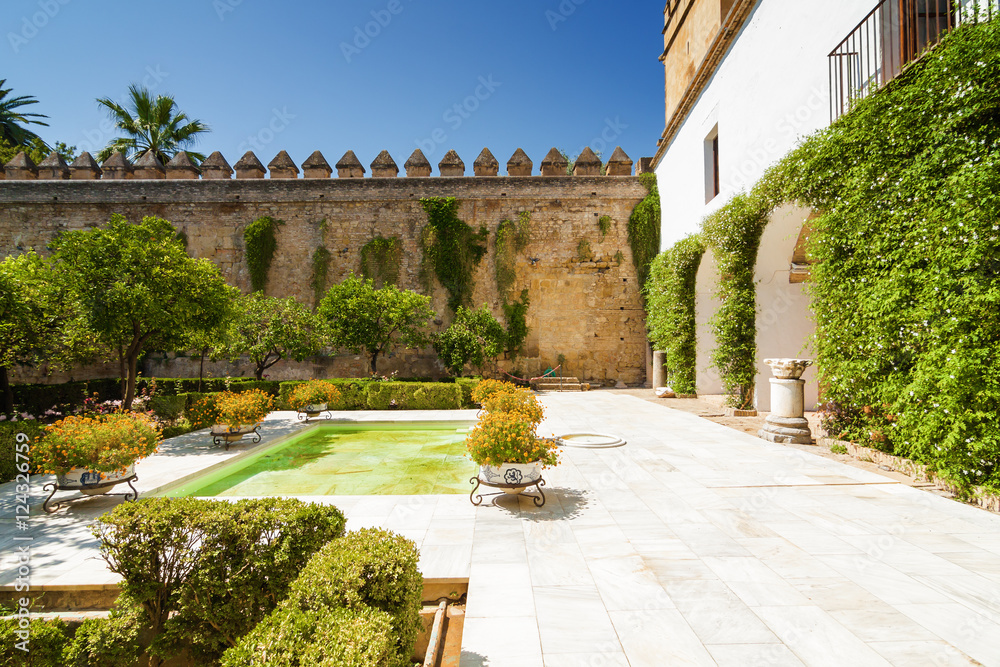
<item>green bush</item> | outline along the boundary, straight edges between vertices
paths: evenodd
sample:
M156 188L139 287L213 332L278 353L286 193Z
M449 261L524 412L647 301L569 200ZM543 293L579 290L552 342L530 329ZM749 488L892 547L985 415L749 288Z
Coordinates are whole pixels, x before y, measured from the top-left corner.
M142 620L142 609L119 598L118 602L107 618L85 620L77 629L72 640L66 647L63 655L65 667L131 667L142 653L139 640Z
M46 621L34 619L30 621L28 629L29 639L26 647L29 651L22 651L16 646L25 640L16 634L18 630L18 620L14 618L0 619L0 667L26 666L31 667L64 667L63 652L70 640L67 627L60 619Z
M18 462L16 455L17 434L24 433L32 441L43 433L44 424L34 420L20 420L16 422L0 422L0 483L15 479L17 472L16 466Z
M646 173L639 176L640 180L647 190L648 194L634 209L630 216L627 228L627 235L632 254L632 259L637 275L640 288L645 285L648 277L650 264L660 250L661 220L661 205L655 173Z
M419 617L422 593L422 577L417 567L420 554L410 540L381 529L364 529L330 542L313 557L291 587L286 607L306 611L317 611L342 608L357 610L367 606L388 613L392 619L393 633L396 639L393 660L386 664L398 667L408 667L421 622Z
M649 278L644 288L647 303L649 336L656 349L665 351L665 365L668 370L668 382L676 392L684 394L695 394L697 369L696 361L697 341L697 332L695 315L696 277L705 248L698 235L690 235L656 257L651 265Z
M388 667L399 664L396 660L396 638L393 632L392 617L383 611L366 607L351 609L327 609L312 611L283 607L269 616L234 647L223 655L221 665L225 667Z
M364 387L371 381L366 380L344 379L332 379L328 381L333 383L342 394L337 409L342 410L348 410L367 409L367 400ZM276 405L279 410L291 410L290 397L293 390L306 381L288 381L281 382Z
M289 499L240 500L234 503L186 498L154 498L123 504L99 518L94 530L101 542L101 551L111 570L123 576L122 593L142 606L154 639L149 652L166 659L187 647L201 660L213 661L270 613L285 596L290 584L315 551L330 540L343 535L344 517L338 509Z
M59 384L17 384L11 386L15 405L18 412L26 412L37 417L53 407L70 406L81 406L90 393L87 382L72 382ZM120 393L112 398L121 398Z
M475 404L472 399L472 392L480 381L480 378L456 378L455 382L462 392L462 397L461 408L466 409L473 408Z
M166 420L176 420L182 415L186 406L186 396L182 395L176 395L172 396L164 395L156 395L150 399L147 406L158 418Z
M411 410L429 410L460 409L463 401L462 391L458 384L430 383L382 382L373 382L366 385L367 407L373 410L386 410L392 408Z

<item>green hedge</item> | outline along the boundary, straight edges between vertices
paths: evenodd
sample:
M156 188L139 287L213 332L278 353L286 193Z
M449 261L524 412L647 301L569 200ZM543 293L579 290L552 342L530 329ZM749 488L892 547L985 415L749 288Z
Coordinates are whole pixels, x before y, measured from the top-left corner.
M283 607L268 617L234 647L223 654L222 667L393 667L396 663L396 640L390 614L369 607L312 611Z
M423 582L418 567L419 553L412 541L382 529L363 529L329 543L312 558L292 585L287 599L265 627L266 633L247 640L239 652L245 655L266 646L273 647L279 657L274 664L295 665L294 654L310 648L291 645L282 646L281 638L290 625L306 635L317 635L324 618L345 609L357 612L370 608L386 614L392 630L392 650L388 660L372 663L389 667L409 667L417 634L421 626L420 613ZM367 651L369 641L377 654L383 646L384 633L379 631L360 646ZM367 615L361 622L378 630L381 621L379 615ZM340 666L364 663L333 661L325 664ZM289 610L318 614L304 617ZM232 665L256 663L225 662Z
M18 462L16 456L16 437L18 433L25 433L32 441L43 432L44 423L32 420L13 422L0 422L0 484L14 479L17 473L16 465Z
M651 265L649 278L644 288L647 303L649 336L656 349L665 351L665 365L668 371L668 382L677 393L692 394L696 392L697 358L697 336L695 310L696 277L705 249L699 235L690 235L656 257Z
M429 410L461 409L472 406L471 393L478 381L462 378L458 382L378 381L363 379L339 379L329 380L341 390L341 399L334 409L343 410L384 410L388 409ZM281 382L277 403L278 409L289 410L289 398L295 387L304 383L300 381Z
M344 534L345 516L336 508L287 499L253 499L230 502L183 498L151 498L123 504L99 518L93 530L100 540L102 553L112 571L122 576L122 594L143 608L145 622L155 637L149 651L166 659L188 649L202 664L214 662L279 604L304 565L324 544Z
M14 666L43 667L65 667L63 654L71 640L68 628L65 623L58 619L50 621L31 620L28 629L30 639L28 643L29 651L25 652L17 648L17 644L24 640L16 634L18 630L18 619L0 619L0 667Z

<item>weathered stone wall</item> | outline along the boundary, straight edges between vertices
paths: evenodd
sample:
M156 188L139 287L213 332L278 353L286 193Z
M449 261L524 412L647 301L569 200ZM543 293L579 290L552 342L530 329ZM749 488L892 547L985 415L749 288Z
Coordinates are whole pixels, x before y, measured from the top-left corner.
M360 269L360 249L373 235L400 236L405 247L400 286L422 291L418 278L421 255L417 239L427 219L419 201L423 197L457 197L460 217L471 226L488 226L490 251L477 270L474 305L487 303L503 321L494 278L494 239L498 224L525 211L531 212L532 242L518 258L515 294L527 286L532 304L526 317L531 330L523 357L516 362L515 370L533 375L556 363L558 355L566 355L565 373L596 382L621 380L631 384L645 381L645 328L641 297L627 239L627 218L646 192L636 177L572 176L465 178L413 178L189 180L12 180L0 181L0 257L35 249L41 252L59 232L100 225L117 212L134 221L151 214L167 219L186 235L190 254L213 260L230 283L247 292L250 282L244 257L243 230L247 224L265 214L283 220L266 293L294 297L312 305L312 254L323 241L332 255L329 279L333 283ZM364 360L343 354L299 364L281 364L270 371L272 379L365 374ZM400 354L379 363L381 372L399 371L400 375L442 375L433 351ZM198 359L172 358L147 365L146 372L174 376L197 376ZM442 315L437 326L447 325L446 293L439 285L434 291L434 309ZM245 373L247 369L211 364L212 375ZM581 259L577 251L581 239L588 239L594 258ZM75 377L117 374L114 367L74 373ZM606 214L614 221L603 239L597 221ZM15 371L16 381L36 381L39 373Z

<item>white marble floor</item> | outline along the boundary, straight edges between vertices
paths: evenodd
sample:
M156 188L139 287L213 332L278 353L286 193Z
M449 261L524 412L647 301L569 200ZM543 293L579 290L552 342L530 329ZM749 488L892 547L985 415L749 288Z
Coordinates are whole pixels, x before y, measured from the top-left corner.
M629 444L619 449L565 449L561 466L546 472L546 505L538 509L527 499L504 496L475 508L466 496L400 496L324 497L346 512L349 529L378 525L405 534L421 547L421 568L427 578L469 580L462 667L544 667L716 665L1000 665L1000 516L899 484L889 478L748 436L693 416L612 391L545 395L547 415L542 434L589 431L623 436ZM32 516L28 531L15 530L11 488L0 486L0 584L10 584L16 575L14 536L33 535L32 582L53 585L101 584L115 581L99 558L87 524L117 500L96 498L50 516ZM203 445L204 437L194 434L170 442L170 451L139 464L143 492L235 455ZM278 412L265 425L267 440L298 427Z

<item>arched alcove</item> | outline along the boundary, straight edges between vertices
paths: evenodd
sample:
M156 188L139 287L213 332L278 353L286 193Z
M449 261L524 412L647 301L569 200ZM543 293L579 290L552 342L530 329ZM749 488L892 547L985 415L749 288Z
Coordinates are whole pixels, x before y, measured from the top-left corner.
M815 358L808 342L815 329L809 310L809 298L803 282L807 275L804 253L804 247L808 232L808 221L812 215L812 210L793 204L787 204L775 209L762 235L755 271L758 309L757 320L757 339L758 355L756 408L762 411L770 411L770 369L762 360L770 358ZM811 367L804 373L806 410L814 410L818 400L818 387L815 368Z

